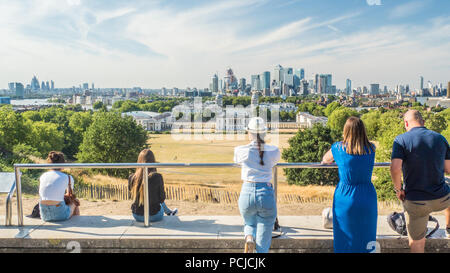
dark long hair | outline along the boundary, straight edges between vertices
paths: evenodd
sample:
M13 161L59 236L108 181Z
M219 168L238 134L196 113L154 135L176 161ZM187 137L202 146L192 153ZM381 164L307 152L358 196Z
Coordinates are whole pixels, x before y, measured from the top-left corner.
M261 134L257 133L256 135L258 148L260 159L260 164L263 165L264 165L263 157L264 155L264 151L261 146L265 144L264 137L261 137Z
M53 164L60 163L64 163L66 162L63 153L58 151L50 151L47 158L47 163ZM52 170L57 171L61 171L62 169L57 168L53 168Z
M132 178L131 197L135 202L139 194L139 205L143 205L144 203L144 194L143 192L144 184L142 183L143 177L144 168L137 168L136 172L135 173ZM137 163L155 163L155 157L153 153L150 149L145 149L140 152L140 153L138 157ZM153 174L157 172L156 168L149 168L148 170L151 175L149 176L149 180Z

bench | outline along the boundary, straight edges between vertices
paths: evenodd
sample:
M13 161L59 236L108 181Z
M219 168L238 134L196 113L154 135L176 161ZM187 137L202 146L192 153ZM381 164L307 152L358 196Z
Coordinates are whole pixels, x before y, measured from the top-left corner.
M8 194L6 200L6 209L5 226L9 226L12 225L12 198L14 194L16 187L15 175L12 171L11 173L7 172L3 172L1 173L0 174L0 193L6 193Z

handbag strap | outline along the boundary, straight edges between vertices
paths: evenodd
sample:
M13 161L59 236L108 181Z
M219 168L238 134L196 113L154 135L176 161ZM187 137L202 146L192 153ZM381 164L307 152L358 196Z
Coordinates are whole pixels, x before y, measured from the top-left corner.
M73 195L71 184L71 177L72 176L68 175L68 181L69 179L68 186L68 193L69 195Z
M432 236L439 228L439 223L437 219L430 215L429 218L429 220L427 221L433 222L437 223L436 224L435 228L431 231L430 232L430 233L426 235L426 238L428 238Z

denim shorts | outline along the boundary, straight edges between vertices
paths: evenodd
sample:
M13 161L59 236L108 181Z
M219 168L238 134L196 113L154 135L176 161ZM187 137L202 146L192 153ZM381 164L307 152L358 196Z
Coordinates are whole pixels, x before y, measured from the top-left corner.
M163 220L164 212L163 206L162 205L160 210L157 214L153 215L150 215L149 221L152 222L157 222ZM133 213L132 214L133 216L136 221L140 222L144 222L144 215L140 215Z
M70 217L70 213L71 211L70 206L66 205L64 201L61 201L59 204L55 205L44 205L40 203L39 203L41 219L45 221L61 221L68 220Z

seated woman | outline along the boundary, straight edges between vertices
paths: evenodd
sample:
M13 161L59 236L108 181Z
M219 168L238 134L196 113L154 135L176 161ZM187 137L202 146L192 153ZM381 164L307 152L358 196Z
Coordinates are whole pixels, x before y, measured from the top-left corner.
M47 172L46 172L40 176L40 183L39 190L40 200L39 204L41 219L45 221L63 221L68 219L73 215L79 215L79 207L74 204L66 205L64 198L70 180L71 188L73 189L74 180L73 177L61 172L61 169L53 169ZM53 151L49 153L47 160L48 163L65 163L64 155L60 152Z
M169 216L175 216L179 210L175 209L173 211L168 208L164 202L165 198L164 182L161 174L157 173L156 168L148 168L148 188L150 220L151 222L162 221L164 213ZM140 222L144 222L144 191L143 174L144 168L138 168L134 174L130 175L128 181L129 188L133 202L131 206L132 214L136 221ZM137 163L155 163L155 158L153 152L149 149L144 149L139 154Z
M334 143L329 151L324 155L322 163L327 164L334 162L338 165L339 179L340 179L334 193L333 204L333 234L334 240L333 244L335 253L365 253L373 251L372 244L376 242L377 218L377 195L371 180L375 156L375 146L368 139L363 121L357 117L349 117L346 122L343 131L343 141Z

